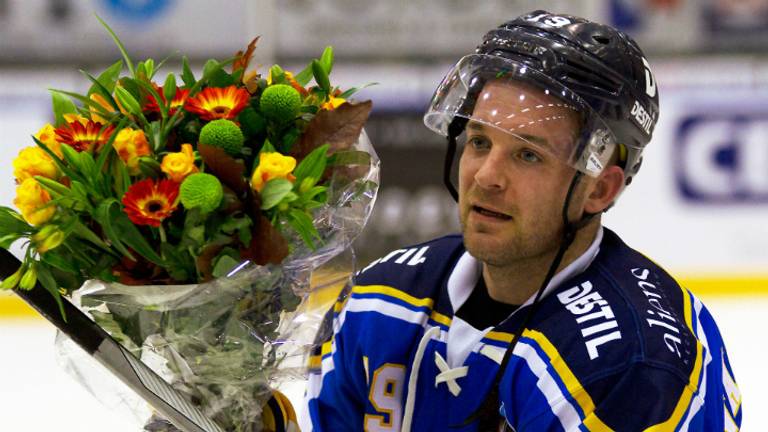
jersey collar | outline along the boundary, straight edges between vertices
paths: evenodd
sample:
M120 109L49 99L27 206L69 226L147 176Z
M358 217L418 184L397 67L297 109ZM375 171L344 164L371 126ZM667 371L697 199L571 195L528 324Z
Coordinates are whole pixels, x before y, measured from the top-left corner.
M481 273L482 263L465 251L457 262L447 282L447 288L450 301L453 311L457 311L462 304L466 301L476 285ZM597 232L593 241L586 251L554 276L546 287L542 297L547 295L563 282L585 271L593 261L599 252L604 230L602 225ZM522 306L532 303L535 296L534 293Z

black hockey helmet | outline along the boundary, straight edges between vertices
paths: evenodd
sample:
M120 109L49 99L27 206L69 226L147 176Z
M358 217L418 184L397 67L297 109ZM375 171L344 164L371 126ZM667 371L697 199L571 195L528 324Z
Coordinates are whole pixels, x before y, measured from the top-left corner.
M450 169L455 149L455 140L470 120L502 129L519 137L528 123L542 122L546 125L555 125L559 120L547 114L546 108L539 114L523 112L512 104L482 115L475 112L478 97L485 96L490 81L511 81L520 85L535 87L581 115L581 126L577 137L550 144L545 150L587 175L596 176L605 166L617 145L620 150L620 158L628 185L640 167L642 150L650 140L658 117L659 99L655 81L647 61L638 45L628 35L611 27L574 16L553 14L540 10L523 15L488 32L474 54L463 57L447 74L437 89L423 120L429 128L448 137L451 143L446 160L446 170ZM456 193L446 172L445 181L455 198Z

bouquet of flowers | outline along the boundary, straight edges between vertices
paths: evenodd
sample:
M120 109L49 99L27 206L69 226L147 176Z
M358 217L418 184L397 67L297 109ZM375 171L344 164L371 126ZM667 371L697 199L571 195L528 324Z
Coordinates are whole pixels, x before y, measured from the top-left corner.
M348 98L359 89L338 89L329 82L334 57L331 46L297 75L273 65L264 74L248 70L258 38L228 61L206 61L201 76L196 77L184 56L180 73L157 79L162 66L149 59L135 64L114 32L104 23L124 57L96 77L83 72L92 84L85 95L53 89L54 124L45 124L34 137L34 145L23 149L13 163L18 187L13 209L0 206L0 247L8 248L19 239L27 241L22 267L0 285L4 289L32 289L38 282L58 300L68 295L103 328L227 431L261 430L261 407L272 394L269 385L289 350L282 349L301 322L297 306L308 291L310 272L347 248L366 222L378 188L378 161L362 129L372 106L370 102L353 103ZM146 423L146 430L174 430L159 418Z

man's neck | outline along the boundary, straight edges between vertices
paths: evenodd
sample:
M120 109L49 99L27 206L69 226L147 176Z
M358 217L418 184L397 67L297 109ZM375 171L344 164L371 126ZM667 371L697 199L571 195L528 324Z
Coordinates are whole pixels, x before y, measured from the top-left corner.
M494 300L505 303L518 305L523 304L539 289L557 253L557 248L547 253L528 259L518 261L512 264L503 266L493 266L483 262L483 275L489 294ZM594 240L600 226L600 220L597 218L578 231L573 242L564 255L555 273L559 272L585 253Z

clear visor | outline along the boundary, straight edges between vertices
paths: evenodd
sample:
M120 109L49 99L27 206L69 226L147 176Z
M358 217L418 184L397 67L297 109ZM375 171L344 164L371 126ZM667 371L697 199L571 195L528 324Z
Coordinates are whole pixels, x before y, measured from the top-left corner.
M436 91L430 106L424 117L426 126L438 133L447 136L449 127L455 118L466 121L465 130L492 128L510 135L515 139L548 154L590 176L597 176L608 163L616 144L614 136L597 114L577 95L548 77L520 63L495 56L473 54L462 58L446 76Z

